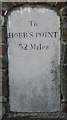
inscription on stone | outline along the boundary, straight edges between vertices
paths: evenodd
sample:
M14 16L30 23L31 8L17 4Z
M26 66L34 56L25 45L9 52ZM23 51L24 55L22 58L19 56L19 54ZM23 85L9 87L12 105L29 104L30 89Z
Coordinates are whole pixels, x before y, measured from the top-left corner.
M9 95L10 109L11 111L22 112L52 112L60 110L60 64L60 19L56 12L50 9L41 7L33 7L35 8L29 7L23 7L25 8L20 7L12 11L8 17L7 31L8 47L8 51L9 71Z

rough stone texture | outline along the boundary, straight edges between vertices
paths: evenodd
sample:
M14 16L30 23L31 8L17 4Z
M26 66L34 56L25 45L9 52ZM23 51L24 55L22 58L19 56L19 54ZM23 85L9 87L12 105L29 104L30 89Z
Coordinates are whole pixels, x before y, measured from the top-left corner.
M66 2L66 0L0 0L2 2L14 2L12 1L17 2Z
M0 43L0 120L2 119L2 47ZM2 42L2 32L1 27L2 23L2 19L1 6L1 2L0 5L0 42Z
M6 27L4 25L2 28L3 33L2 31L2 42L5 43L6 43L6 38L7 40L6 36L7 32L6 34Z
M0 80L2 80L2 70L0 70Z
M43 118L9 118L6 120L13 120L11 119L16 120L44 120ZM45 120L53 120L52 118L46 118ZM61 119L56 119L59 120L65 120L65 118L59 118Z
M0 28L0 42L2 42L2 30Z
M62 111L64 111L64 115L62 112L60 113L55 113L57 114L49 113L51 114L47 113L43 113L37 114L39 113L36 114L32 113L32 116L35 116L33 117L37 116L41 118L43 117L44 118L50 117L48 118L53 117L51 118L61 117L62 119L66 116L67 118L67 115L65 114L67 111L67 100L62 100L61 108L61 112ZM57 2L59 3L52 2L54 3L48 3L49 5L50 6L54 8L55 8L55 9L60 11L61 7L62 8L61 13L62 23L61 21L62 25L62 29L63 28L62 30L63 32L63 29L67 29L67 15L66 11L67 13L66 6L63 8L64 4L65 4L67 3L64 3L64 0L62 4L62 1L61 3ZM31 116L28 112L27 116L26 115L21 113L19 116L20 117L18 118L17 119L18 114L16 113L13 114L13 113L9 115L11 117L7 119L9 120L23 120L27 119L28 120L28 117ZM21 5L21 2L15 3L14 4L13 0L12 1L12 3L7 3L9 4L5 3L4 4L2 10L3 8L3 15L4 15L6 10L9 10L17 5ZM67 84L67 73L65 71L67 71L67 69L64 71L64 69L62 69L62 74L63 72L62 76L63 80L62 78L62 83L65 84ZM8 79L7 72L7 70L3 70L3 79L6 78L4 79ZM65 50L65 46L67 39L66 37L62 37L62 45L64 40L64 48ZM63 56L64 56L64 52L62 57L62 58L64 58L63 63L64 65L64 61L65 59L65 66L67 63L66 64L67 59L65 58ZM2 79L2 70L0 70L0 79ZM63 92L66 88L64 86L65 89L63 90L62 88L62 94L61 98L63 98ZM1 28L0 30L0 35L2 39L1 32ZM8 109L9 111L9 107L5 107ZM7 120L6 116L4 120ZM4 43L5 41L5 36L4 38ZM0 38L0 43L2 41ZM63 49L62 47L62 51L65 51ZM66 94L65 97L67 95L66 91L65 94ZM0 112L1 113L2 107L1 108ZM1 58L2 58L1 54L0 57ZM14 119L14 115L16 118ZM0 117L2 117L2 115L0 114L1 116ZM24 2L26 1L24 0L23 0ZM65 11L65 13L62 12ZM20 118L21 117L22 115L22 118ZM63 18L62 16L63 14ZM24 117L25 115L26 117Z
M2 103L0 103L0 120L2 119Z
M0 69L2 69L2 58L0 58Z
M0 80L0 96L2 96L2 80Z
M27 2L29 3L25 2L6 2L8 3L4 2L2 5L3 12L2 13L4 16L6 13L6 12L17 6L22 6L26 4L28 4L28 5L32 3L30 2L31 3ZM64 5L66 3L62 2L41 2L38 4L43 5L50 6L51 7L57 11L61 9ZM36 4L37 4L37 3L36 2Z
M67 40L67 5L62 9L61 10L61 18L62 16L61 20L62 24L61 23L62 33L62 45L64 42L64 51L62 48L63 52L63 55L64 53L62 60L63 58L62 63L62 67L63 65L62 70L62 75L63 75L62 79L63 81L61 87L62 91L61 89L62 95L63 96L62 99L63 107L62 107L64 112L67 112L67 42L66 44Z
M64 64L67 64L67 43L65 46L65 51L64 60Z
M31 118L29 119L33 118L37 118L35 119L40 118L41 119L42 118L46 119L47 118L65 118L65 114L62 112L48 113L50 112L46 113L42 113L44 112L40 113L22 113L24 114L20 113L11 113L10 112L9 117L6 118L11 118L12 117L13 118L14 117L15 119L20 118L22 119L27 118Z
M0 43L0 54L4 55L6 52L6 45L2 43Z
M3 80L2 82L2 86L3 92L2 90L2 95L6 97L8 96L7 84L7 80Z

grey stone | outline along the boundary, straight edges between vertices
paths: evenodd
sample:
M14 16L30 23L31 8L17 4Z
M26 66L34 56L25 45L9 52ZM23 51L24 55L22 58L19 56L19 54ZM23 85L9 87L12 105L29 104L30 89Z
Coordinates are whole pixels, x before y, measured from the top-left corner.
M24 8L20 7L20 8L13 11L8 17L7 34L8 32L8 43L9 45L8 50L9 70L9 95L10 109L11 111L22 112L54 112L60 110L60 64L60 19L56 12L55 12L52 10L45 8L36 8L26 7Z
M2 119L2 103L0 103L0 120Z

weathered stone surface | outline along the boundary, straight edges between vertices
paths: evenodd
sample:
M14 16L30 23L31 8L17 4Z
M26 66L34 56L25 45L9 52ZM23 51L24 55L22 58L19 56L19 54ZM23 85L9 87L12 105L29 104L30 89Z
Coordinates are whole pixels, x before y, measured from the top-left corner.
M4 43L0 43L0 55L4 55L5 54L7 49L5 44Z
M2 94L3 96L8 97L8 90L7 81L5 80L3 80L2 85Z
M62 1L64 0L41 0L43 1L39 0L0 0L0 1L5 2L66 2L66 0Z
M60 19L54 11L44 8L36 8L26 7L25 9L21 8L14 11L9 15L8 20L7 30L8 34L8 43L9 45L8 50L9 70L9 93L10 105L10 109L11 111L24 112L50 112L56 111L60 109L60 76L59 72L60 58ZM51 33L54 32L53 34Z
M66 43L65 48L64 59L64 63L67 64L67 45Z
M2 28L2 43L6 43L7 39L7 38L6 34L7 36L7 31L5 26L3 27Z
M67 29L67 23L66 21L63 25L62 23L62 28Z
M44 120L44 118L18 118L19 117L15 118L11 117L13 118L8 118L5 120ZM52 119L59 120L67 120L64 118L45 118L47 120L54 120Z
M0 96L2 96L2 81L0 79Z
M0 42L2 42L2 29L0 27Z
M0 120L2 119L2 103L0 103Z
M2 80L2 70L0 70L0 80Z

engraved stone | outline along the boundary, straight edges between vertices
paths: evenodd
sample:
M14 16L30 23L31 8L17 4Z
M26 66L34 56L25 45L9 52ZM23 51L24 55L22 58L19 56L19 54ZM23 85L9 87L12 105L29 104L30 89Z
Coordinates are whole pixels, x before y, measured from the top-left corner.
M26 7L22 8L22 7L14 9L9 15L8 18L7 28L8 44L8 51L9 69L9 95L10 109L11 111L22 112L54 112L60 110L60 18L55 11L52 10L44 7L38 7L40 6L32 8L33 7Z

